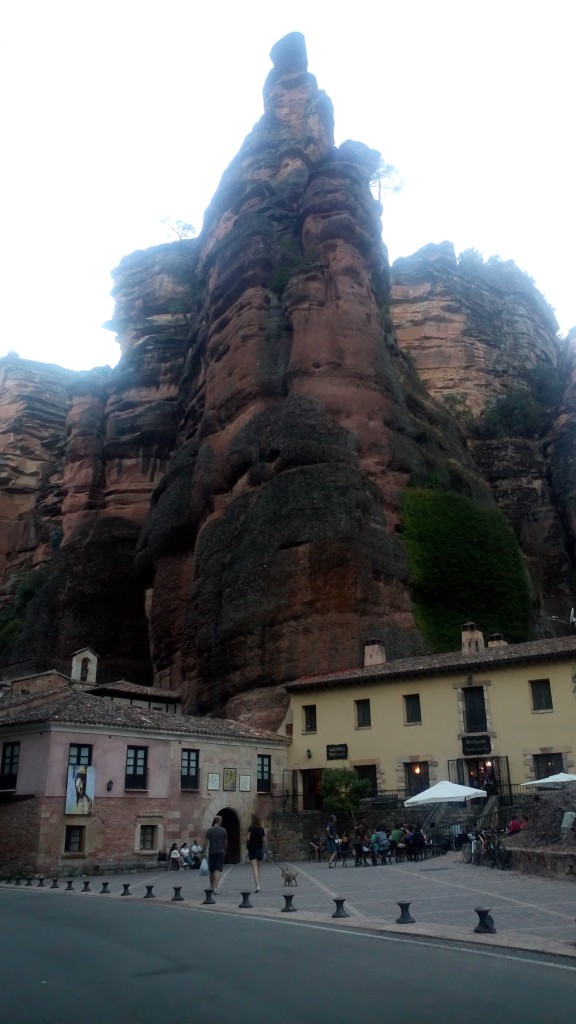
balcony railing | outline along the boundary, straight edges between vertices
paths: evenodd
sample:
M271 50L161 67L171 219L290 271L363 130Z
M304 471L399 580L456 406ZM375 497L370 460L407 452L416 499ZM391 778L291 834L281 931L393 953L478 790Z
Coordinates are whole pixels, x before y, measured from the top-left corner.
M135 773L125 773L125 781L124 790L147 790L148 786L148 771L146 768L143 772Z
M181 790L191 791L192 790L199 790L199 775L181 775L181 781L180 786Z
M0 791L15 790L17 781L17 773L13 773L9 774L0 774Z

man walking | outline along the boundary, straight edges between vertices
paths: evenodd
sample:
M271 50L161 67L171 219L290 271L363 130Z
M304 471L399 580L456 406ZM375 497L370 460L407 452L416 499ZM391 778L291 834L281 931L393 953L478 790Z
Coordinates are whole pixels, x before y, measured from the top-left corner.
M227 834L226 829L222 827L222 817L218 815L214 819L212 827L207 830L205 838L205 850L208 860L210 884L214 894L218 894L218 886L223 868L225 855L227 848Z

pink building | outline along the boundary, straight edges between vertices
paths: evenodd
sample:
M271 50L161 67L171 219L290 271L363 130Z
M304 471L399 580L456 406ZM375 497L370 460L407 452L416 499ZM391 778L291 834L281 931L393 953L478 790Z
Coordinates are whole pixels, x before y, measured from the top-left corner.
M240 861L251 813L258 813L265 826L277 795L284 793L288 739L227 720L191 717L180 714L177 698L163 693L170 702L163 711L155 710L162 692L125 683L88 692L64 679L40 701L37 694L19 694L0 702L0 872L9 874L40 873L71 874L125 867L151 866L172 843L203 838L215 815L221 814L229 836L228 860Z

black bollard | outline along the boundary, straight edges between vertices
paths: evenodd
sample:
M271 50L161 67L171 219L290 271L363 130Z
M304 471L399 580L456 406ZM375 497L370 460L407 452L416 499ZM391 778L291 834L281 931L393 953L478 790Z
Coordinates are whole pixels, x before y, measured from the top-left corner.
M181 892L181 886L177 887L173 887L174 893L173 898L172 896L171 901L183 901L184 898L182 897Z
M477 925L474 929L474 933L485 934L495 934L496 930L493 919L490 914L490 909L474 908L476 913L478 914L479 920Z
M249 899L250 891L245 892L241 892L242 901L239 905L240 909L249 908L247 909L254 908Z
M333 898L336 905L336 910L332 917L335 918L346 918L350 916L350 914L344 910L344 906L345 898Z
M155 898L153 891L153 885L146 885L146 893L144 897L145 898Z
M18 876L15 880L15 884L16 886L20 886L21 884L21 878L19 877Z
M410 915L409 910L410 906L410 902L402 902L398 901L398 905L401 911L400 917L396 919L396 923L401 924L406 924L415 923L415 919Z
M83 887L81 891L84 893L90 892L90 881L86 879L83 883Z
M285 902L285 907L281 908L281 912L295 912L298 910L292 905L292 901L294 897L294 894L283 894Z
M51 888L54 889L59 889L58 878L53 878L52 880L52 884Z
M216 900L213 897L213 889L212 888L204 890L206 895L202 905L208 905L215 904Z
M67 881L66 890L64 891L73 891L73 883L72 879L68 879Z
M107 881L103 881L101 887L100 894L109 894L110 890L109 889L109 882Z
M32 877L28 877L26 883L26 887L31 887L33 884L34 879Z
M39 877L37 885L37 887L44 887L44 877Z
M123 892L119 895L124 896L129 896L131 895L129 887L131 883L122 883L123 887Z

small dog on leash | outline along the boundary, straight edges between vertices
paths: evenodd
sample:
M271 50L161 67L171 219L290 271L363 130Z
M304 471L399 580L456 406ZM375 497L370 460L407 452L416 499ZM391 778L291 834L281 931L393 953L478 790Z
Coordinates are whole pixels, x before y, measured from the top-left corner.
M281 868L281 873L284 880L284 886L297 886L297 876L298 872L293 872L288 870L284 868Z

